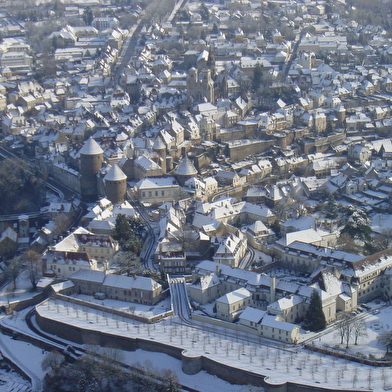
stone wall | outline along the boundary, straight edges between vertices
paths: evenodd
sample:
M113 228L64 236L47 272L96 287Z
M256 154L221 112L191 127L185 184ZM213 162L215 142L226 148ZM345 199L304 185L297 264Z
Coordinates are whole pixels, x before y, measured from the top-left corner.
M183 371L187 374L197 374L200 370L204 370L234 384L249 384L263 387L266 392L332 392L345 392L349 391L348 389L342 390L332 389L315 386L305 386L299 383L286 382L282 383L271 380L264 375L255 373L242 369L235 368L198 354L192 355L192 352L168 344L136 338L128 338L116 335L114 329L113 334L105 333L98 331L85 330L81 328L42 317L37 312L36 320L41 329L47 332L75 342L81 344L97 344L103 346L120 347L125 350L132 351L139 349L155 352L160 352L182 360ZM358 390L351 390L353 392L366 392L364 389Z
M307 344L303 346L309 350L321 353L325 355L329 355L344 359L351 361L358 362L362 364L377 367L392 367L392 361L374 360L366 358L362 358L357 356L331 349L319 347L311 344Z
M106 307L98 304L85 301L75 298L56 293L54 297L66 302L88 307L90 308L122 317L136 320L145 323L154 323L169 316L174 315L172 310L150 317L145 317L130 313ZM129 304L132 306L132 303Z
M242 160L248 156L254 156L265 151L272 146L276 142L273 140L257 140L247 144L230 145L229 150L229 156L231 160L236 161ZM237 139L240 140L242 139Z
M207 323L220 327L228 328L233 330L235 331L253 334L253 335L260 336L260 333L257 331L245 326L225 321L210 317L200 315L196 314L192 314L192 319L203 323Z
M41 292L31 297L26 299L13 302L11 300L10 303L6 306L1 307L3 308L6 314L10 314L14 311L19 311L24 309L28 307L36 305L44 300L47 296L45 292Z

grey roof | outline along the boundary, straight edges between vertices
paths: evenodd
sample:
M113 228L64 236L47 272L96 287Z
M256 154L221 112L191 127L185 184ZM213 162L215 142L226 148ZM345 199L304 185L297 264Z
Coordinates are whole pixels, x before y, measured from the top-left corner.
M166 147L161 137L159 135L155 140L153 145L153 149L156 150L162 150L166 149Z
M79 280L88 281L92 282L101 283L103 282L105 277L105 273L103 271L93 270L81 269L77 271L70 277L70 280L74 280L72 279Z
M117 164L113 164L112 166L104 178L105 181L118 181L125 180L128 178Z
M189 176L197 175L197 171L196 169L188 157L185 157L182 161L178 166L176 170L176 174L178 175Z
M103 151L97 142L91 137L85 142L85 143L81 149L80 149L79 153L83 155L94 155L103 154Z

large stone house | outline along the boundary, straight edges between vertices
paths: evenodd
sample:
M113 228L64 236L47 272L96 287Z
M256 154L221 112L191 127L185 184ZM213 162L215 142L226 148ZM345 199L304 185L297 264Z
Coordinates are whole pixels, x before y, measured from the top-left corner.
M94 271L81 269L72 275L69 279L75 284L74 291L81 294L93 295L97 293L103 293L107 298L149 305L154 305L162 299L162 286L151 278L142 276L130 277L111 274L106 274L102 271Z
M232 267L237 268L241 260L244 256L246 252L247 248L247 241L246 236L241 232L239 230L237 234L231 234L226 238L222 242L219 246L213 258L215 262L228 265Z
M252 295L247 289L243 288L239 288L222 296L216 300L216 312L217 318L227 321L235 321L239 316L242 311L248 306L252 305Z
M48 248L43 257L47 270L52 270L59 279L68 279L72 274L80 269L91 269L89 270L105 269L109 262L118 251L119 247L118 243L110 236L105 234L95 234L81 227L80 227L72 233L56 244Z

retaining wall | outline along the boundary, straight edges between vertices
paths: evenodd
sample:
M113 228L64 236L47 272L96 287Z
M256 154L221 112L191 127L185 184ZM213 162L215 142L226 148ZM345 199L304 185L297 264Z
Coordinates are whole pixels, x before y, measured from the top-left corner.
M56 293L53 298L81 306L84 306L93 309L108 313L122 317L139 321L145 323L153 323L157 322L162 319L167 317L173 315L173 311L172 310L150 317L145 317L130 313L115 309L107 307L91 302L85 301L72 297ZM132 305L132 303L129 304Z
M269 378L264 375L233 367L223 363L218 362L208 357L177 347L159 342L142 339L137 337L131 338L115 335L115 329L112 334L96 331L86 330L82 328L66 324L42 317L37 311L36 320L41 329L47 332L81 344L97 344L103 346L120 347L125 350L132 351L139 349L167 354L182 361L182 365L183 371L187 374L197 374L200 370L204 370L211 374L215 375L233 384L248 384L263 387L266 392L332 392L345 392L349 391L354 392L367 392L363 389L358 390L352 389L346 389L342 390L325 388L320 386L306 386L299 383L285 382L281 383Z
M326 355L329 355L348 360L371 366L378 367L392 367L392 361L376 360L369 359L367 358L363 358L352 355L342 352L326 348L319 347L311 344L307 344L303 347L311 351L319 352Z

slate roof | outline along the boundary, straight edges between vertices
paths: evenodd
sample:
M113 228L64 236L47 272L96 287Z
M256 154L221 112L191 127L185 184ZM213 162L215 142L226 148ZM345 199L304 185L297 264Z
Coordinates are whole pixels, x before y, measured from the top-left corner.
M96 155L103 154L103 151L97 142L91 137L90 137L79 151L80 154L83 155Z

